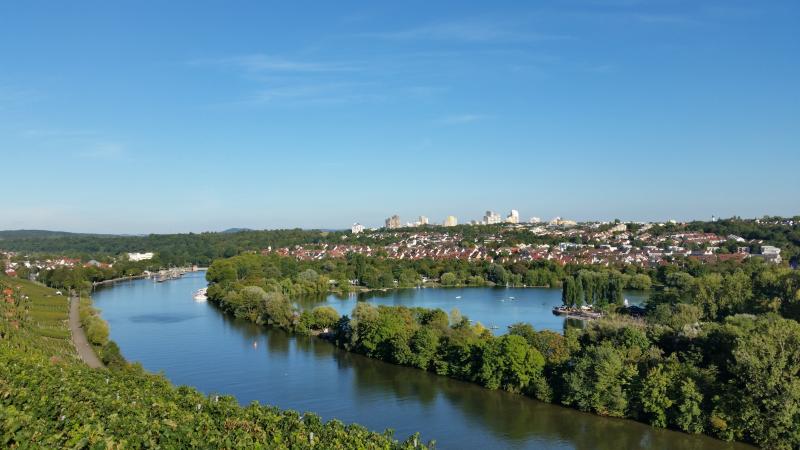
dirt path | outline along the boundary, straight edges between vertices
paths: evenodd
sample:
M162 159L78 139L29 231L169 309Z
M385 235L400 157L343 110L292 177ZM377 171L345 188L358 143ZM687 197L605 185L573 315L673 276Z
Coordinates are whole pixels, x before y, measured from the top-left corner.
M100 368L104 366L95 353L92 347L89 343L83 328L80 323L79 310L79 301L78 297L72 297L70 301L69 325L72 336L73 343L81 359L91 368Z

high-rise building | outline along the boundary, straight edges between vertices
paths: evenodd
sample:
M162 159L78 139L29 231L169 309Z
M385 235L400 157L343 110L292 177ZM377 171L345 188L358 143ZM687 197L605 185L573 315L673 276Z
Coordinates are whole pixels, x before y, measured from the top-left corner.
M538 217L531 217L529 221L529 223L533 224L537 224L541 222L541 219Z
M519 222L519 212L516 210L512 209L509 214L506 218L506 222L509 223L514 224L518 224Z
M385 220L385 224L386 228L393 229L402 227L401 226L400 218L398 215L394 215Z
M502 221L500 214L490 210L487 210L483 220L485 224L498 224Z
M576 222L572 220L563 219L559 216L554 217L549 223L549 227L550 226L571 227L577 225L577 222Z
M443 225L443 226L448 227L456 226L458 223L457 218L454 216L450 215L444 220Z
M364 231L364 226L357 222L352 225L351 230L352 234L358 234Z
M427 225L429 224L429 220L428 217L424 216L419 216L419 224L422 225Z

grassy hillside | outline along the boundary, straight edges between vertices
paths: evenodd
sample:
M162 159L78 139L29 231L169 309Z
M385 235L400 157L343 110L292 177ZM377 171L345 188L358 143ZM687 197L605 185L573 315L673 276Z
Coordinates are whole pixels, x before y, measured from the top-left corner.
M315 415L280 410L255 404L242 408L232 396L205 395L190 387L174 387L162 376L149 374L136 365L124 365L121 369L105 370L88 369L77 357L72 347L67 326L67 300L49 289L27 282L0 277L0 435L0 448L271 448L380 449L415 448L416 436L401 444L388 434L373 433L357 425L345 425L337 421L323 422Z

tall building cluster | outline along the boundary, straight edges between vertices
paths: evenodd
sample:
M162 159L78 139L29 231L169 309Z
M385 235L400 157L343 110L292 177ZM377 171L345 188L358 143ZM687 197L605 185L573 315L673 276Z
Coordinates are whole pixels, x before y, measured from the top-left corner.
M483 221L484 224L497 224L501 223L501 218L500 214L490 210L487 210L484 216Z
M443 225L443 226L448 227L452 227L457 225L458 221L456 217L451 215L444 220Z
M401 224L400 217L397 215L393 215L385 220L385 227L391 229L401 228Z
M521 224L521 220L519 211L515 209L511 209L508 214L504 217L499 213L488 209L481 220L466 221L466 223L473 225L490 225L506 223L511 224ZM430 224L429 218L421 214L415 222L409 221L403 224L399 215L395 214L385 219L384 226L389 229L395 229L403 227L414 227L425 226ZM449 215L442 221L442 226L449 227L457 226L459 222L457 217L453 215ZM351 233L356 234L360 233L366 230L364 226L357 222L351 227ZM571 224L575 222L563 220L557 217L554 222L557 224ZM537 217L532 217L528 222L533 224L540 223L541 219Z

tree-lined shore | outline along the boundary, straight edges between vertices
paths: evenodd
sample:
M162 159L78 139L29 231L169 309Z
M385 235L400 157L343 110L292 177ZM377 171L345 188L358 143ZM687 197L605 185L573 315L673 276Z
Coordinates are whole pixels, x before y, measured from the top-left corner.
M723 439L750 442L766 448L793 448L800 444L797 425L800 418L800 392L797 385L800 368L800 325L796 320L800 294L800 272L754 260L745 264L687 264L660 268L652 273L656 289L646 307L647 317L635 320L625 315L618 298L623 274L605 268L565 267L565 287L574 286L564 299L591 305L608 313L606 318L591 323L584 329L568 328L564 334L535 330L524 322L513 326L505 336L494 336L489 330L457 314L432 309L380 306L360 302L350 316L340 316L327 306L301 311L293 307L292 297L337 289L325 272L345 271L343 276L369 272L369 266L387 264L401 274L409 268L384 260L353 257L344 261L303 262L275 256L244 255L214 262L207 273L210 300L229 313L269 326L276 326L292 332L320 334L342 348L387 362L415 367L443 375L603 415L628 418L689 433L703 433Z

